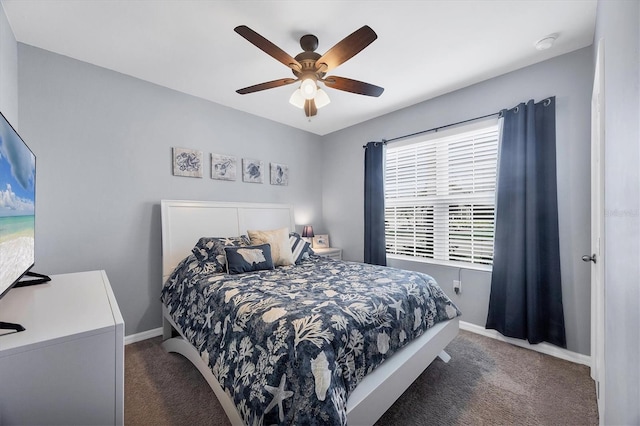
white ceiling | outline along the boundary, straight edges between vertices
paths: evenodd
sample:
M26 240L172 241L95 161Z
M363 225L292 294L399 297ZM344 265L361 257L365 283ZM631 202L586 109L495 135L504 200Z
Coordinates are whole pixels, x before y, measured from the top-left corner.
M283 1L127 0L1 0L17 41L81 60L313 133L323 135L534 63L590 45L593 41L597 0L475 0L381 1ZM236 89L267 81L294 76L289 69L254 46L232 30L241 23L248 26L293 56L300 52L299 37L310 32L319 38L318 52L322 54L350 33L367 24L378 34L378 39L350 60L328 73L371 83L386 88L378 99L326 88L332 102L309 121L303 112L287 102L295 87L291 85L246 95L236 94ZM536 41L552 33L559 34L555 46L540 52L533 47Z

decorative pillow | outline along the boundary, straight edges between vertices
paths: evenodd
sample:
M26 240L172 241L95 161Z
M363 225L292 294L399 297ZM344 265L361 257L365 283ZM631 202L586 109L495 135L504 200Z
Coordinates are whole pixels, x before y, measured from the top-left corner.
M269 244L261 244L263 245L238 247L225 247L224 250L226 255L227 265L227 272L230 274L237 274L262 270L274 269L274 266L271 254L271 248Z
M228 246L246 246L250 245L248 237L244 235L237 237L201 237L192 250L192 252L200 263L211 263L216 272L221 273L226 272L226 260L224 248Z
M287 228L281 228L281 229L265 231L247 231L252 245L269 244L271 245L271 252L273 260L275 266L280 266L293 265L294 261L293 256L289 242L289 232Z
M308 259L309 256L310 244L302 239L299 234L295 233L290 233L289 240L290 245L293 257L295 264L300 264L303 260Z

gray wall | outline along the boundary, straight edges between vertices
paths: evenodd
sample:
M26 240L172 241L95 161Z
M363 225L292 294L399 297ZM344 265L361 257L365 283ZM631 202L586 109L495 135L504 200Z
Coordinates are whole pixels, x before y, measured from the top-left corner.
M17 45L16 40L9 24L1 2L0 5L0 110L11 124L18 130L18 66Z
M589 97L593 66L591 49L585 49L476 85L321 138L78 61L19 44L21 134L38 154L38 184L39 208L36 270L53 273L106 268L127 323L127 335L159 326L157 291L160 280L160 244L158 199L171 198L285 202L295 203L297 224L313 223L317 232L330 232L333 245L344 248L345 259L362 260L362 215L344 213L362 211L362 144L497 111L531 98L557 97L560 219L565 311L569 350L589 354L589 275L579 256L588 251L589 155ZM170 147L180 146L286 163L291 167L291 185L285 188L242 183L172 177L170 171ZM490 273L411 262L391 261L394 266L425 271L433 275L462 308L465 320L482 326L486 318ZM464 291L459 297L452 294L451 281L461 277ZM309 159L324 157L322 164Z
M640 225L640 51L640 3L636 1L599 1L597 11L596 40L604 39L604 91L605 140L604 149L605 185L605 240L604 245L605 289L605 413L602 423L621 425L640 424Z
M18 43L21 134L38 156L36 272L52 274L105 268L126 323L126 335L144 331L161 326L159 294L161 286L161 237L159 200L164 199L195 199L287 203L294 204L297 225L312 223L322 230L320 164L316 159L322 156L320 140L317 136L82 62ZM209 168L211 152L261 159L267 164L277 162L290 165L290 186L244 183L240 178L234 182L211 180ZM205 153L205 173L202 179L172 176L171 150L173 146L199 149Z
M342 248L346 259L363 260L363 214L344 214L363 211L363 144L369 141L387 139L496 112L530 99L540 100L555 95L557 103L557 149L559 216L563 294L568 349L583 354L590 353L590 268L579 259L589 251L590 209L590 99L593 75L593 54L591 48L585 48L475 85L328 135L324 137L323 216L333 244ZM431 273L461 308L464 320L484 327L490 288L490 273L438 266L415 262L391 260L389 265ZM452 293L452 279L459 276L462 280L463 293L459 296Z

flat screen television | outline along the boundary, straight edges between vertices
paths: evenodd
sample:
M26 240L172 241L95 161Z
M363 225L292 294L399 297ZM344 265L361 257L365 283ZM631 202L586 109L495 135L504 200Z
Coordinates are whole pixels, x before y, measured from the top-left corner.
M35 232L36 158L34 154L3 115L0 112L0 298L6 295L11 288L20 284L20 279L26 275L38 277L37 280L26 281L28 285L48 281L48 277L29 272L35 261ZM16 331L20 331L21 326L9 323L0 323L0 329L12 329Z

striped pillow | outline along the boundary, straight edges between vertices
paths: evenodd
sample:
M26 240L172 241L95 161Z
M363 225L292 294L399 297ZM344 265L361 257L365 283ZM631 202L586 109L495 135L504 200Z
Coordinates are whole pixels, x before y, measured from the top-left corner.
M309 257L310 244L302 239L297 233L290 233L289 240L293 257L295 264L300 264L301 262Z

